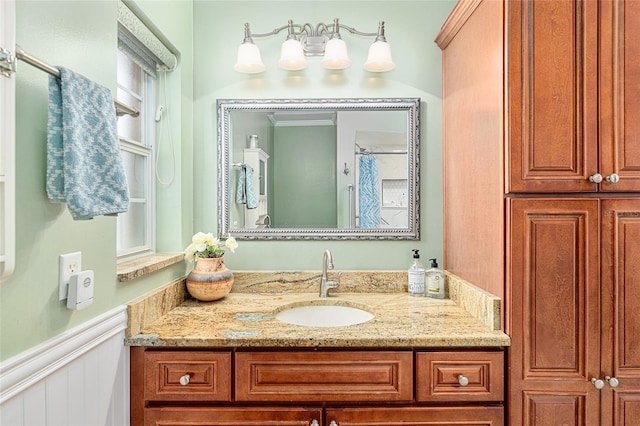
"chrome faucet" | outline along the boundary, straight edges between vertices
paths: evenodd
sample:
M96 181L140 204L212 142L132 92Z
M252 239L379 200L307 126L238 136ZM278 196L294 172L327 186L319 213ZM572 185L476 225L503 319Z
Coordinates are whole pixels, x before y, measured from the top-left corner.
M329 281L327 275L327 270L334 268L332 256L331 251L327 249L323 255L323 260L322 277L321 279L319 297L322 298L327 298L329 289L337 288L340 282L334 281Z

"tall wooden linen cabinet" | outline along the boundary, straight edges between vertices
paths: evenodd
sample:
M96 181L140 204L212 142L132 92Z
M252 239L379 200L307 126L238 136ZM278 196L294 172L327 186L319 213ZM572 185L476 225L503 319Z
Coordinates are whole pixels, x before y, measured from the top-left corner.
M640 0L459 0L435 41L443 50L445 268L504 299L504 328L513 342L508 351L507 411L510 425L638 425L640 420Z

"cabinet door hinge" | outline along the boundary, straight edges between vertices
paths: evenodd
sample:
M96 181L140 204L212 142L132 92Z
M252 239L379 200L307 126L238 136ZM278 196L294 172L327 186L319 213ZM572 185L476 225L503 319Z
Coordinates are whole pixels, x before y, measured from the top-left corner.
M12 74L16 72L16 58L15 53L11 51L4 48L0 47L0 73L6 77L11 78Z

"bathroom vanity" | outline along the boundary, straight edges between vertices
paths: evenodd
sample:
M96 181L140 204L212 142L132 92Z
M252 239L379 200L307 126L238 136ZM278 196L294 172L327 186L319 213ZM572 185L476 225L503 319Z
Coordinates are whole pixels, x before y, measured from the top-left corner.
M448 276L451 299L441 300L411 297L405 292L390 292L383 281L405 282L379 272L378 279L363 278L369 285L350 287L349 282L357 273L343 272L340 292L322 300L316 292L319 276L309 276L293 282L287 277L257 279L235 276L240 282L225 299L210 304L187 299L147 324L134 324L158 303L148 299L130 305L130 334L126 342L131 346L131 425L311 425L342 426L348 425L447 424L499 425L504 423L504 348L510 344L509 337L499 330L500 307L498 299L452 276ZM342 306L362 309L374 314L372 319L360 324L341 327L310 327L287 324L275 318L278 312L293 307L319 305ZM154 296L166 303L166 293ZM358 287L365 293L349 292Z

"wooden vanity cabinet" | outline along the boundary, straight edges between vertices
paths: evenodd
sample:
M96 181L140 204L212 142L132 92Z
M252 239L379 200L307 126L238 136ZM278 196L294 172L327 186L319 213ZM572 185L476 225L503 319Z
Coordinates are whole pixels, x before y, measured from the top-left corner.
M512 333L512 345L509 350L509 366L522 377L511 381L509 407L525 425L569 424L578 419L578 424L611 425L636 425L640 414L640 318L638 308L640 301L640 199L541 199L516 199L511 201L511 282L520 284L512 293L510 321L513 330L527 330L526 333ZM603 388L596 388L599 380Z
M508 110L506 123L508 132L508 192L542 193L589 192L640 192L640 150L639 146L640 121L635 118L640 112L638 81L640 77L640 4L634 0L543 1L515 0L506 3L507 71Z
M640 233L640 47L640 2L631 0L459 0L436 40L443 51L444 171L444 268L505 300L504 329L513 341L508 349L507 408L509 425L540 426L561 424L636 426L640 415L640 317L636 306L640 305Z
M448 425L455 426L504 426L504 412L503 407L481 406L472 408L466 407L409 407L397 408L393 407L345 408L328 408L326 412L327 426L396 426L405 425L444 426Z
M335 350L301 349L273 350L170 348L131 347L131 426L188 425L290 425L295 426L394 425L411 423L417 425L502 425L504 421L504 353L503 349L443 351L403 349L375 350Z
M179 406L177 407L170 407L150 408L146 410L144 425L165 426L199 426L203 425L210 426L316 426L324 425L322 408L276 407L187 407Z

